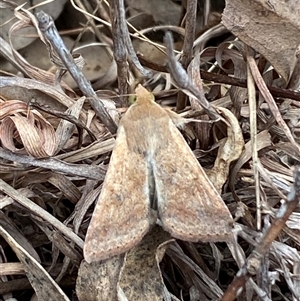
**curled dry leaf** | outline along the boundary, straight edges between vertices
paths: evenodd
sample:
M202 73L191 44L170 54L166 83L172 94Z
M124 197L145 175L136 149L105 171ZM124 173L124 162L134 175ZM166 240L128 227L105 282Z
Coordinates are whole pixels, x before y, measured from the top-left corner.
M57 128L56 132L56 136L58 145L57 149L62 149L73 134L75 127L72 123L66 120L61 120ZM78 118L86 97L82 97L76 101L66 112L67 115L73 116L76 118Z
M31 4L32 5L36 5L40 4L45 1L40 0L36 0L29 2L25 3L24 1L20 0L16 0L12 1L1 1L0 5L2 5L1 10L0 19L0 23L4 26L1 26L1 34L4 39L8 42L8 32L10 28L12 23L8 21L14 18L14 11L19 5L25 8L29 8ZM34 32L33 28L24 28L20 33L20 34L14 37L13 41L17 50L25 47L32 42L36 38L31 36ZM42 7L42 9L49 13L56 19L59 15L63 9L66 0L57 1L54 6L52 3L44 4Z
M56 88L52 85L43 83L37 80L19 77L8 77L0 76L0 91L3 96L12 99L21 99L25 102L30 102L33 98L41 104L46 105L56 110L62 110L67 107L68 108L74 104L74 100L60 90ZM17 93L15 95L14 90L17 89ZM10 88L14 86L14 89Z
M218 64L222 70L228 74L232 74L236 78L245 79L247 76L247 66L243 56L246 56L246 48L244 44L240 41L234 41L232 42L223 42L217 47L215 57ZM245 88L232 85L228 90L231 100L233 104L233 112L238 118L245 99L247 99L247 89ZM233 66L225 67L229 60L232 62ZM230 49L233 44L234 48Z
M22 70L26 69L26 75L30 77L41 81L46 83L53 84L55 81L55 75L52 73L32 65L23 57L20 54L14 47L13 42L13 37L17 35L21 35L20 31L28 28L33 29L38 32L40 38L45 44L45 41L41 32L38 27L37 21L34 15L30 11L23 8L23 6L19 6L19 7L15 9L15 17L20 21L18 21L12 25L9 31L8 37L11 48L12 53L14 58L19 66L21 66ZM70 91L71 93L72 89L63 82L62 81L62 87Z
M30 110L24 102L13 100L0 103L0 118L1 122L0 127L0 138L4 147L14 152L24 152L36 158L44 158L53 155L57 147L56 145L55 132L52 126L40 113L35 110Z
M119 124L120 118L120 116L116 108L116 104L121 104L122 102L122 98L118 94L113 91L105 90L98 90L100 91L96 91L96 93L98 97L103 103L106 109L116 124Z
M245 146L245 148L242 154L236 163L234 167L231 172L229 180L229 184L232 188L232 191L234 191L233 187L237 176L237 174L241 168L247 161L251 159L252 153L251 151L252 147L251 141L248 141ZM271 141L271 137L268 131L266 130L257 134L257 149L258 151L269 146L271 146L272 142Z
M244 147L244 141L241 129L238 121L232 112L225 108L218 107L217 109L225 119L229 125L227 129L227 137L222 143L219 149L217 157L213 168L207 172L209 178L214 185L216 189L220 192L224 184L228 177L230 164L239 158L241 154Z

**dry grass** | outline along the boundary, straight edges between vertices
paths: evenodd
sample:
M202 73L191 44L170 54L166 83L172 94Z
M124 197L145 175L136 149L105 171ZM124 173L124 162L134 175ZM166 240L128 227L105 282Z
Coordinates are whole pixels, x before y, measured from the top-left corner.
M204 13L203 27L198 28L199 21L189 22L180 27L175 24L156 26L156 15L152 23L136 11L129 9L127 22L132 41L127 36L127 28L119 1L111 1L112 11L103 1L97 11L92 0L89 6L83 6L79 12L64 10L57 22L63 41L45 15L32 15L28 10L19 8L9 33L9 43L1 40L0 53L5 57L0 63L0 254L0 300L68 300L117 300L117 286L121 287L130 300L217 300L223 296L223 301L234 300L228 295L222 296L228 287L238 288L239 284L232 281L240 268L244 275L241 283L249 277L253 263L257 266L237 300L300 300L300 208L297 204L299 188L293 177L293 167L299 164L300 156L299 140L300 92L285 89L286 85L274 86L279 80L278 74L262 56L252 54L241 41L230 43L235 39L220 23L220 15ZM83 262L82 248L95 201L100 192L113 144L119 118L131 101L137 83L142 83L155 95L157 102L177 110L181 117L202 120L189 126L184 132L196 156L221 194L235 221L232 241L225 243L193 243L174 240L157 226L145 238L141 245L128 254L126 264L122 256L90 267ZM35 27L38 33L32 35L46 43L51 62L37 52L30 63L14 47L11 38L27 26ZM63 50L74 48L78 43L86 48L86 67L81 72L83 56L73 53L74 60ZM164 29L174 32L175 52L171 51L172 42L163 41ZM246 258L253 259L255 246L262 260L247 262L250 269L245 269ZM294 203L294 212L288 213L290 206L283 205L287 199ZM101 44L99 52L93 52L94 40ZM68 29L67 19L80 19ZM208 115L212 119L221 118L224 122L209 122ZM66 70L73 76L74 80L62 75ZM67 37L72 37L72 45L65 46ZM294 184L296 192L288 198L288 194ZM213 24L206 23L208 16L214 16ZM180 54L183 69L174 56ZM110 27L110 16L115 17L116 22ZM188 9L188 20L196 18ZM42 59L47 61L43 67L37 67ZM177 7L170 6L170 11L175 12ZM199 37L193 38L193 29ZM164 62L167 58L169 63L169 69ZM117 278L123 268L122 278Z

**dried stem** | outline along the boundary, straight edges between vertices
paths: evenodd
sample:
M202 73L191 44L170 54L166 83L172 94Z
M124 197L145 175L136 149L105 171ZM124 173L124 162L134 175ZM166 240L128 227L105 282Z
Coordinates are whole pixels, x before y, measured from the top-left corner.
M125 37L126 31L125 33L124 23L125 13L123 0L111 0L110 3L111 22L112 26L113 48L114 58L117 64L118 82L119 94L124 95L128 94L128 80L129 67L127 61L127 50L125 46ZM127 106L127 97L122 96L122 106ZM125 26L127 26L126 23L125 21Z
M196 20L197 4L197 0L188 0L187 7L186 18L185 35L182 53L182 60L181 60L183 68L186 70L192 58L193 50L193 46L195 34Z
M186 70L192 58L193 50L193 46L195 34L196 19L197 5L197 0L188 0L187 6L186 17L185 35L182 53L182 57L181 62L184 69ZM185 108L186 104L186 96L183 92L179 92L177 98L177 108L176 106L177 111L179 111Z
M287 202L282 205L278 211L276 217L271 225L264 234L262 238L246 261L242 268L241 268L232 282L228 287L220 301L233 301L236 297L241 288L245 285L246 281L252 276L250 275L255 275L261 264L261 261L265 255L269 250L272 243L279 234L284 227L286 222L293 211L295 210L299 203L300 199L300 170L299 168L295 171L294 180L294 185L291 190L287 198Z
M58 33L52 18L47 14L41 11L36 14L37 21L38 20L40 29L44 35L45 39L53 49L53 50L59 57L76 82L78 86L83 93L88 98L91 105L94 109L97 115L113 135L117 131L117 127L113 120L106 110L101 100L98 98L91 85L87 80L81 71L74 62L73 58L71 54L66 47Z
M83 177L85 178L99 180L104 179L106 171L99 166L90 165L86 164L75 164L69 163L53 158L49 158L37 159L30 156L18 154L4 149L0 147L0 158L14 162L20 163L29 166L41 167L42 168L77 176Z
M247 88L247 83L246 79L233 77L222 74L215 73L206 71L201 69L200 71L201 77L204 80L217 83L225 84L242 87ZM284 89L279 88L267 85L268 88L273 97L279 97L292 99L300 102L300 92ZM142 63L144 65L156 71L163 72L167 72L167 69L165 65L159 65L146 59L143 56L139 55L139 59Z
M198 90L196 86L192 82L188 76L186 72L180 63L176 60L173 49L173 39L171 33L167 32L164 39L166 45L168 57L168 61L171 75L180 89L182 89L184 93L198 100L200 104L206 112L210 117L211 119L216 120L220 120L220 115L216 111L210 104L205 97L203 91Z
M110 0L111 21L112 25L112 31L114 46L114 57L117 64L118 76L118 80L119 94L124 95L128 94L128 78L129 68L127 60L135 66L143 76L149 77L153 74L149 71L148 71L141 65L135 52L131 41L126 21L125 13L124 0ZM122 97L123 102L123 106L128 106L126 95Z

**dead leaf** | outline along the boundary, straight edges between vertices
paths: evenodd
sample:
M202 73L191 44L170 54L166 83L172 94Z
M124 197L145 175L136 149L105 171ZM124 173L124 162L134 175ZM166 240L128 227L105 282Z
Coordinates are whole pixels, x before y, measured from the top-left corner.
M160 269L159 264L163 257L168 244L172 241L171 236L160 227L156 225L143 239L141 243L127 254L124 268L122 269L119 286L123 291L128 300L129 301L136 301L140 300L151 301L162 301L164 294L164 285Z
M296 61L296 51L300 43L300 23L299 19L300 9L299 1L291 1L285 2L277 0L274 1L250 0L243 1L237 0L226 1L226 6L222 18L222 23L236 36L244 42L252 47L267 58L281 76L282 76L287 83L294 69Z
M227 136L221 144L219 148L218 154L212 169L206 171L209 178L219 192L221 191L224 184L228 177L230 164L239 158L241 154L244 147L244 141L241 129L238 121L235 116L232 112L225 108L219 107L217 109L228 123L230 126L227 127Z
M124 263L124 255L119 256L115 256L107 260L100 262L93 262L92 264L88 264L86 261L82 261L79 269L78 274L76 285L76 291L79 301L117 301L118 299L117 286L122 268Z
M137 300L162 301L165 291L159 264L163 257L169 242L173 241L168 233L162 230L161 226L155 226L143 239L139 245L130 251L125 255L115 256L107 260L88 264L84 260L81 264L78 274L76 287L76 291L80 301L117 301L123 301L124 300L133 301Z

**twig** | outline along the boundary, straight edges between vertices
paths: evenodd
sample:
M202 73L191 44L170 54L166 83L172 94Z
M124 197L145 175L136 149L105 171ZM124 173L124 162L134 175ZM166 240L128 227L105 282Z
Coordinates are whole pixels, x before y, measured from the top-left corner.
M124 0L110 0L111 19L112 27L112 33L114 45L114 57L117 64L118 73L118 77L119 95L128 95L128 85L127 80L129 68L128 67L127 60L135 66L143 76L150 77L152 76L152 72L147 70L141 65L137 56L134 50L128 29L126 21L125 13ZM122 96L123 100L123 106L127 106L127 97Z
M225 84L242 87L247 88L247 83L246 79L226 76L227 75L210 72L204 70L200 70L201 77L203 80L212 81L212 82ZM292 99L300 102L300 92L284 89L274 87L267 85L268 88L273 97L279 97ZM150 61L141 55L138 54L139 59L144 65L153 70L161 72L168 72L166 65L160 65Z
M66 174L80 176L89 179L99 180L104 179L106 171L99 166L90 165L86 164L75 164L64 162L60 160L53 158L36 159L30 156L17 154L10 151L4 149L0 147L0 158L14 162L16 162L30 166L39 167L52 170L57 172L61 172Z
M291 189L290 193L287 197L287 202L281 205L272 224L266 231L260 241L247 259L245 264L243 266L239 271L236 276L228 287L220 301L233 301L241 291L241 289L245 284L248 279L253 275L255 275L261 264L261 261L265 255L268 251L272 243L284 227L286 222L293 211L295 210L299 203L300 199L300 168L296 168L294 176L294 185Z
M187 4L187 8L185 22L185 33L182 54L181 62L184 69L187 70L187 68L192 58L193 52L193 46L195 34L196 19L197 5L197 0L188 0ZM186 105L186 96L181 90L178 94L177 99L176 110L179 111L184 109Z
M117 127L110 115L109 115L100 99L98 98L91 85L87 80L81 71L74 62L72 55L70 53L64 44L59 34L58 33L52 18L47 14L40 10L36 15L39 25L40 30L44 35L46 41L48 41L51 46L60 59L64 64L66 68L70 73L76 82L78 86L85 96L88 97L90 103L97 115L109 130L112 134L116 133Z
M124 5L122 0L110 0L110 9L112 29L113 47L114 58L117 65L118 81L119 95L121 95L122 102L122 106L125 107L128 105L127 101L127 97L123 96L128 94L128 77L129 67L127 61L127 50L125 46L125 36L126 34L123 22L123 18L125 18L125 12ZM126 28L127 26L125 21Z
M73 115L69 115L60 111L52 109L50 109L42 105L35 101L30 100L32 101L29 102L29 106L38 109L47 113L51 115L68 121L76 126L78 133L79 137L83 135L83 133L82 129L86 130L90 137L93 142L97 140L96 136L93 133L83 122L74 116Z
M185 34L182 52L182 58L181 60L183 68L186 70L192 58L193 51L193 47L195 32L196 20L197 4L197 0L188 0L187 6L186 19Z
M171 75L175 81L179 88L183 90L183 92L199 101L200 104L208 115L209 115L211 119L216 120L220 120L220 115L216 111L210 104L205 97L203 91L198 90L196 86L192 82L188 76L186 72L180 63L176 60L173 49L173 40L171 32L167 32L164 38L164 41L166 45L168 57L168 61Z
M247 84L249 108L250 114L249 118L250 124L250 132L252 151L252 161L253 165L252 167L254 178L255 187L256 209L256 222L257 230L261 232L261 210L260 187L260 181L258 169L259 160L258 156L257 143L257 109L256 98L255 83L248 64L247 65ZM248 50L247 59L250 55L250 50Z

